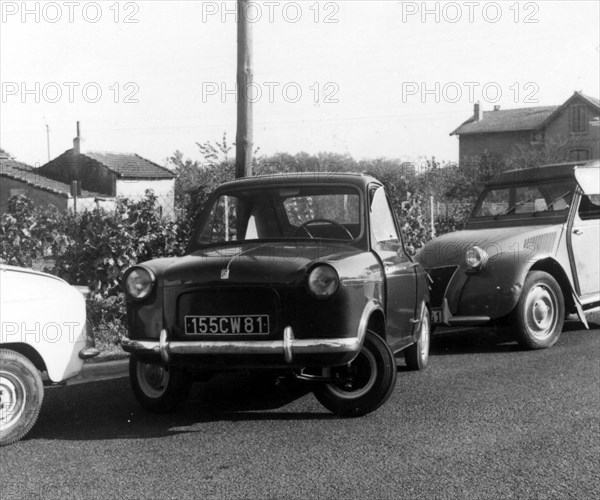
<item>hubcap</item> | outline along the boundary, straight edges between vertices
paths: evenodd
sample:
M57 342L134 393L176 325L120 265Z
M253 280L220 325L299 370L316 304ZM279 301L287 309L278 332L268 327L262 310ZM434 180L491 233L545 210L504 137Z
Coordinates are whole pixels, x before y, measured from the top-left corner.
M334 379L334 383L328 384L331 390L340 398L351 399L357 398L369 392L375 383L377 372L376 360L373 354L368 349L362 349L356 359L346 366L342 367L337 367L329 369L329 375Z
M2 371L0 374L0 427L5 431L17 423L21 417L25 408L26 396L26 390L22 381L11 373Z
M169 373L164 365L152 364L138 362L137 369L138 380L140 387L147 396L153 398L157 398L163 395L167 387L169 380Z
M553 332L555 328L557 320L557 299L553 291L549 288L541 284L534 287L530 292L527 298L526 309L526 315L527 325L530 332L534 337L541 340L550 336Z

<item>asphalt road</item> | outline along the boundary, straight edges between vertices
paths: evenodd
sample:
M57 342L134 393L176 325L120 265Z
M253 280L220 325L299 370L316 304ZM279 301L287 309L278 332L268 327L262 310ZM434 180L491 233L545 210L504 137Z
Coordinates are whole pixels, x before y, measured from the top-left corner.
M600 498L600 329L582 330L580 323L568 323L559 343L547 351L528 352L492 333L461 332L433 336L431 366L424 372L407 372L399 359L398 383L390 400L375 413L359 419L340 419L326 412L310 394L292 391L243 374L220 376L209 383L196 385L191 399L175 415L159 416L142 412L132 396L126 377L48 389L38 424L24 441L0 450L0 498L68 498L320 498L410 498L510 499L515 498Z

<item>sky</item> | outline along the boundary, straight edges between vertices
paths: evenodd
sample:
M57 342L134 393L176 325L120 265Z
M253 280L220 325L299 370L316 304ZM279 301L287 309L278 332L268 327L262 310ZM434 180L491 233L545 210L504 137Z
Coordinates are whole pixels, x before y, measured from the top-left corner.
M309 152L348 153L357 159L386 157L414 161L435 156L438 161L458 160L458 138L449 134L472 115L475 101L485 110L561 104L577 90L591 96L600 97L600 1L479 1L433 2L353 0L343 1L251 1L247 12L253 35L253 74L254 143L261 154ZM201 159L196 142L217 141L226 133L230 143L236 140L236 26L235 1L79 1L32 2L0 1L0 145L17 159L35 166L48 162L48 135L51 159L70 148L79 120L84 148L92 151L133 152L163 165L177 149L190 159Z

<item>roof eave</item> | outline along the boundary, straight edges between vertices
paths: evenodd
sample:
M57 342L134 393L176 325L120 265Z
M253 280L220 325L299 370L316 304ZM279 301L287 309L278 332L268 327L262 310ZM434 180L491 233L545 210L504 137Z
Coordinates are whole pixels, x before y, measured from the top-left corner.
M32 181L19 176L11 174L7 172L0 172L0 177L4 176L10 179L18 181L28 185L28 186L58 195L68 198L70 197L69 193L55 189L50 187L37 184Z
M600 112L600 105L592 101L586 96L577 91L571 96L561 105L542 122L535 130L539 130L546 127L549 122L550 122L559 114L570 105L572 101L578 98L581 98L587 102L590 106L597 108Z

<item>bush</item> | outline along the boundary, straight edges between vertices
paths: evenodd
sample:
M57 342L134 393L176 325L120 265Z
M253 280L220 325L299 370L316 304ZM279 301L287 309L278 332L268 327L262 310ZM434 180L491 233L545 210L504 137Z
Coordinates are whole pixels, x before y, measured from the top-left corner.
M99 209L78 213L62 213L53 207L33 207L33 202L22 195L11 198L7 211L0 220L0 258L8 264L24 267L36 267L61 277L71 284L88 286L91 291L87 304L88 319L96 332L105 332L116 343L125 330L125 300L120 288L120 280L125 270L134 264L156 258L183 254L188 238L189 224L183 212L175 221L161 218L156 196L148 190L144 199L136 202L120 200L114 213Z

